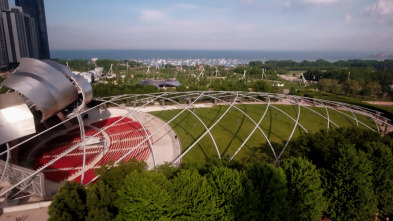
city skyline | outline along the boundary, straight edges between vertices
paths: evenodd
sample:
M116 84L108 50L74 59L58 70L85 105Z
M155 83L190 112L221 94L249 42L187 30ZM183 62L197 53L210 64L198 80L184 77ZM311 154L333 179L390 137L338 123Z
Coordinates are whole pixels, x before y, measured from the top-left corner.
M393 51L393 43L391 39L393 35L393 0L336 0L260 1L256 0L206 1L165 1L131 2L122 0L106 1L94 1L90 0L82 1L71 0L49 1L45 0L45 6L50 48L55 49L202 49L247 50L319 50L364 51L389 53Z

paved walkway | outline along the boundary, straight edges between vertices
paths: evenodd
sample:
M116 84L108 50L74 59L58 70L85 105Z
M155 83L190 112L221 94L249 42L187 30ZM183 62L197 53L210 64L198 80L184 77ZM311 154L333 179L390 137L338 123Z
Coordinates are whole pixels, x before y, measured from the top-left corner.
M10 212L0 215L0 220L3 221L15 221L17 217L18 217L22 218L19 220L24 221L41 221L48 220L49 217L48 212L48 207L41 207L43 208L27 210L15 212Z

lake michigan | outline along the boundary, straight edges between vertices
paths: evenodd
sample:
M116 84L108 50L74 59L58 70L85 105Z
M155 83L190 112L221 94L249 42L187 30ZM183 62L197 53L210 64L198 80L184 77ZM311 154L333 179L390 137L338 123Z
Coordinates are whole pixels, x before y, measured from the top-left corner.
M158 58L171 59L236 59L242 62L246 63L253 60L267 61L268 60L291 60L299 62L304 61L302 60L314 61L318 59L323 59L332 62L340 60L366 59L373 53L367 52L357 52L343 51L339 52L335 51L263 51L241 50L51 50L51 59L58 59L70 60L75 59L90 59L94 57L101 59L110 59L121 60L125 59L129 60L158 59ZM378 51L373 54L379 53Z

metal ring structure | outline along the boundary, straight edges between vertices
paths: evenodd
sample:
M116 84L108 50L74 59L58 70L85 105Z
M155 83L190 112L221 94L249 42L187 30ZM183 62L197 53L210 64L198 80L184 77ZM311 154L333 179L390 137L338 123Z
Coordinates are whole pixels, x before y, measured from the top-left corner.
M175 97L173 97L169 99L168 98L164 98L170 102L174 103L178 105L182 105L184 108L188 110L188 112L198 119L198 120L204 127L208 132L212 140L218 154L219 159L221 159L221 156L218 149L216 142L211 133L208 129L206 125L198 115L197 115L192 111L191 111L187 105L184 105L174 100ZM134 109L137 110L139 109Z
M307 97L279 94L258 92L212 91L174 92L167 91L158 93L146 94L131 94L100 98L95 100L101 102L96 106L81 111L59 123L15 145L0 153L0 156L7 154L7 160L6 165L8 165L10 151L40 136L44 136L65 123L77 118L80 122L80 127L83 128L82 116L93 111L97 111L104 106L108 105L126 111L119 119L109 125L102 128L92 135L87 138L81 130L83 142L74 145L23 179L19 180L1 194L4 195L24 182L32 178L49 166L79 147L84 147L85 143L97 136L101 133L127 117L131 117L142 125L142 129L146 136L137 144L115 162L115 166L123 159L129 155L144 143L148 141L153 160L153 166L157 166L157 159L161 157L156 153L156 146L151 142L151 138L166 128L170 128L171 123L175 121L180 115L186 112L195 117L197 122L200 122L204 130L194 141L170 161L170 163L177 165L185 155L189 154L191 149L197 145L205 137L210 137L219 159L224 153L220 152L217 141L212 130L216 125L225 121L224 117L229 115L229 110L234 109L244 116L252 126L250 133L241 140L241 144L236 149L230 160L234 159L254 134L255 135L259 131L267 145L269 146L276 161L280 160L289 142L293 139L295 130L298 129L308 134L307 128L299 122L302 108L326 121L328 130L332 126L339 127L339 123L335 122L331 115L331 111L336 112L354 122L354 126L367 128L373 131L386 133L385 127L392 131L393 127L389 122L389 119L382 117L380 112L365 108L349 104ZM289 137L284 140L285 144L279 153L274 149L268 135L266 135L263 129L263 121L266 117L269 110L274 110L286 116L289 122L293 122L293 127L291 126ZM178 113L156 128L148 133L147 126L138 118L138 113L154 111L164 111L168 109L179 109ZM210 108L218 104L226 109L221 115L216 117L216 121L209 125L191 109L202 108ZM241 105L251 105L253 104L264 105L264 110L259 113L258 120L254 120L247 112L238 107ZM284 111L281 105L290 105L294 106L295 117ZM371 119L375 125L370 127L370 122L364 122L357 116L363 115ZM167 105L158 104L158 99ZM319 107L321 111L317 111L313 107ZM135 107L131 105L130 100L134 102ZM96 177L89 182L90 183L99 178ZM324 110L327 114L322 114Z

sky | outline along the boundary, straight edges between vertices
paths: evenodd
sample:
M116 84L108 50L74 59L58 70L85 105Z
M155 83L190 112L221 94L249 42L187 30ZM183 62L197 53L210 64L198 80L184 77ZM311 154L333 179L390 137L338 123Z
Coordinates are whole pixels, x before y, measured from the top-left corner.
M254 50L301 50L352 51L393 52L393 0L193 0L150 0L146 1L112 0L44 0L45 6L49 41L51 49L191 49Z

